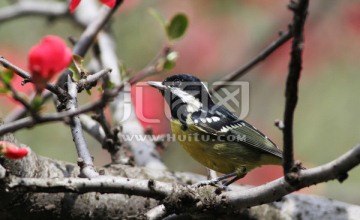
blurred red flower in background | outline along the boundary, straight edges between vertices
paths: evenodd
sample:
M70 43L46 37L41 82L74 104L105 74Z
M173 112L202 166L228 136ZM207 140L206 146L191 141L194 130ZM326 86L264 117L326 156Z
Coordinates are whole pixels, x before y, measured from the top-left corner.
M72 14L80 3L81 0L72 0L70 3L69 9L70 7L70 11ZM115 6L116 2L116 0L100 0L101 2L111 8L113 8Z
M345 24L347 25L359 33L360 31L360 5L358 2L357 4L351 5L350 5L344 9L343 15L345 19Z
M70 63L72 59L72 54L70 48L67 47L65 42L59 37L50 35L44 37L40 43L32 47L28 55L28 66L33 78L33 81L37 91L41 91L45 88L46 84L54 75L62 70L67 67Z
M20 148L15 145L12 143L4 141L0 141L0 154L5 156L6 158L11 159L19 159L24 157L28 155L30 151L29 150L28 148Z

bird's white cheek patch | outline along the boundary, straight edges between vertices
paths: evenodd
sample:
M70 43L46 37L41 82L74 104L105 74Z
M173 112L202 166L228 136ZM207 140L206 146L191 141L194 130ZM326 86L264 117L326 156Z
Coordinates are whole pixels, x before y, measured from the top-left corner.
M189 113L192 113L197 111L202 107L202 103L196 98L190 94L178 88L171 88L171 92L175 95L179 97L182 101L183 102L187 104L186 109Z

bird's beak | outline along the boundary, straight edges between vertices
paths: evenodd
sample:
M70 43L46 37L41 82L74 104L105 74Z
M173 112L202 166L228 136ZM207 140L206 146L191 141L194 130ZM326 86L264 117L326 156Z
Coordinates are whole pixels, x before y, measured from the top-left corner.
M148 81L147 83L151 86L157 89L161 90L165 90L166 88L167 87L160 82L154 81Z

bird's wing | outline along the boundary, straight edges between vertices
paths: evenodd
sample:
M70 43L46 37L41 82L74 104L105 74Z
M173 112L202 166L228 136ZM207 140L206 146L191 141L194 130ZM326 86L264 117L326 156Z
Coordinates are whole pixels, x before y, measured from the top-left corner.
M217 137L221 136L221 141L236 142L272 154L282 159L282 153L280 149L266 136L254 127L248 123L244 121L239 119L231 113L226 109L222 107L215 111L211 113L207 112L207 116L199 114L198 115L194 114L192 119L197 126L202 130Z
M227 133L227 135L234 135L238 137L237 142L242 143L255 148L269 153L279 157L280 158L282 158L282 152L278 148L269 138L254 127L245 121L239 120L239 121L229 125L230 129L225 127L224 129Z

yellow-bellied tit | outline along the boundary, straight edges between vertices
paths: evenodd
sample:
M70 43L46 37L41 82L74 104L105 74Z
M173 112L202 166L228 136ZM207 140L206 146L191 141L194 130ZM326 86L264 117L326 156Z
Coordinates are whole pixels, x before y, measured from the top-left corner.
M272 164L279 165L282 163L282 152L270 139L250 124L240 119L223 106L215 104L210 95L206 86L197 78L191 75L185 74L177 74L169 77L162 82L149 81L148 84L158 89L164 97L170 108L172 118L171 123L171 128L177 140L182 146L192 157L203 165L213 170L226 174L216 182L232 177L234 177L224 184L226 186L243 177L251 170L262 165Z

